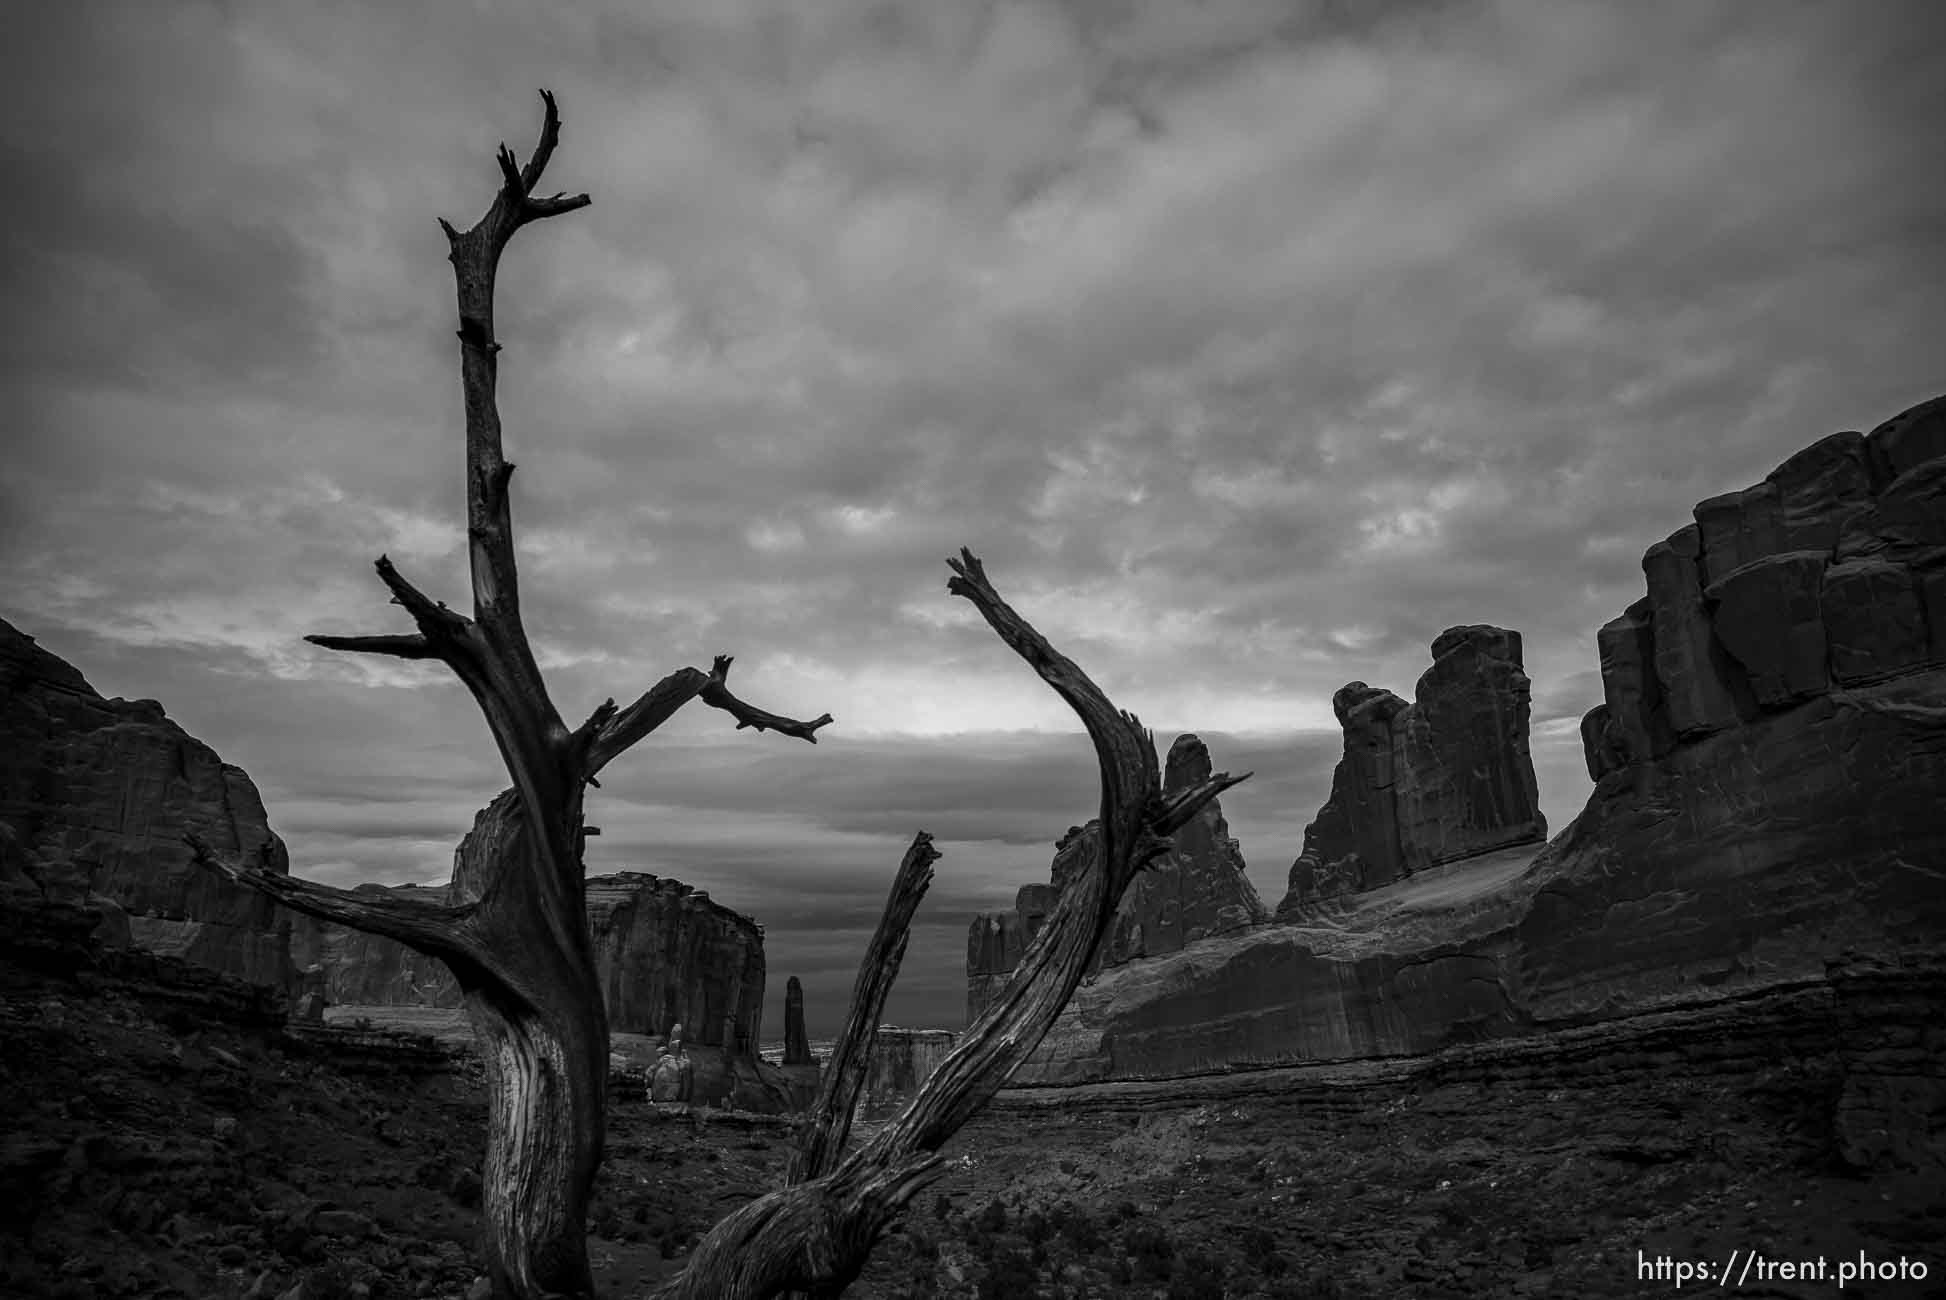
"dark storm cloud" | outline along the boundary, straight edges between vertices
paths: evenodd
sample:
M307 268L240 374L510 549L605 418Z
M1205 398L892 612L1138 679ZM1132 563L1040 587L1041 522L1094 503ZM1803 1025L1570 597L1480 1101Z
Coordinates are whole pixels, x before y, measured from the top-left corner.
M1052 838L1091 811L1092 762L1062 704L946 591L943 559L971 545L1007 597L1167 742L1193 729L1255 778L1224 801L1255 878L1277 892L1338 752L1329 696L1353 678L1409 694L1441 628L1476 621L1521 629L1535 688L1534 755L1557 827L1587 788L1573 721L1598 700L1593 632L1642 592L1639 556L1703 498L1753 481L1824 432L1871 426L1943 384L1935 345L1945 321L1946 197L1925 124L1946 119L1946 89L1926 59L1941 34L1934 6L1526 3L597 4L533 13L469 6L221 4L39 6L1 53L0 155L15 181L0 279L12 308L0 355L10 394L7 456L0 461L0 606L95 676L161 700L255 778L290 829L294 860L324 877L438 879L453 841L505 780L466 693L423 666L338 657L302 642L308 631L377 632L400 627L369 567L388 552L422 588L462 604L465 587L451 288L437 216L470 223L497 184L492 148L533 139L534 86L558 92L566 122L549 180L595 196L590 209L521 234L499 281L500 373L528 619L562 711L574 721L683 665L736 654L738 688L767 708L838 716L825 745L722 734L722 717L683 713L610 782L608 862L679 871L832 925L843 908L875 910L905 837L918 825L956 846L939 906L994 906L1043 873ZM909 958L909 981L944 988L956 955ZM814 932L770 920L773 970Z

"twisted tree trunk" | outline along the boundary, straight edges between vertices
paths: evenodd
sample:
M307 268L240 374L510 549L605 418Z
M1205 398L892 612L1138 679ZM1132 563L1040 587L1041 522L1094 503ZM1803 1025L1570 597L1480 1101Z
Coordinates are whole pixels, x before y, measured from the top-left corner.
M341 890L222 859L191 836L199 863L309 916L384 935L445 961L455 973L486 1062L490 1111L484 1188L487 1265L497 1300L592 1296L583 1225L604 1142L608 1028L585 915L583 793L605 766L693 698L730 713L738 725L814 741L830 715L802 722L756 709L728 691L729 656L670 674L622 711L610 699L570 732L550 700L522 624L495 382L494 283L500 251L520 226L588 205L588 196L536 198L532 191L558 141L560 118L546 91L540 143L524 168L501 146L502 186L487 214L464 234L444 223L456 276L466 421L466 488L473 613L470 619L425 596L381 556L376 571L417 625L416 633L306 638L326 648L443 661L471 690L513 782L481 812L456 854L452 894L445 905ZM938 855L922 830L906 853L854 989L854 1003L783 1187L729 1214L698 1247L686 1268L657 1294L711 1300L841 1292L862 1268L875 1242L916 1192L942 1172L938 1149L983 1106L1039 1043L1077 987L1129 884L1203 804L1244 778L1222 774L1165 797L1152 737L1001 598L970 551L961 551L948 584L1077 712L1095 747L1102 782L1099 824L1068 846L1076 864L1059 902L1007 984L900 1115L857 1151L845 1151L879 1018Z
M199 862L302 913L390 937L447 962L456 975L485 1061L489 1096L488 1146L483 1177L485 1255L494 1295L502 1300L592 1296L584 1221L604 1143L609 1031L585 910L583 793L606 763L651 732L693 697L731 713L739 727L776 730L814 743L829 714L805 723L753 708L728 691L729 656L718 656L709 673L685 667L658 683L623 711L610 699L570 732L548 695L522 624L508 489L514 466L504 459L496 395L498 343L494 339L494 288L500 254L520 226L587 206L587 195L537 197L533 190L558 142L560 122L554 99L543 90L544 120L536 150L523 169L503 144L497 155L503 183L486 215L464 233L443 222L455 272L466 430L465 478L473 615L466 617L420 593L381 555L376 572L417 624L417 633L306 638L327 648L442 661L467 685L481 709L514 784L483 809L456 854L452 894L444 906L356 894L218 859L205 844L191 839Z

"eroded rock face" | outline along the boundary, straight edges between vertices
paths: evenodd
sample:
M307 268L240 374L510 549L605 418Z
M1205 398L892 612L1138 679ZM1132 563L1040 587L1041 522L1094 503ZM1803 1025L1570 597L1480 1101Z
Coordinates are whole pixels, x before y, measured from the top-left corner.
M1747 726L1761 714L1790 710L1833 690L1883 681L1946 662L1946 442L1946 399L1934 399L1886 422L1868 435L1848 431L1830 435L1786 459L1761 484L1698 504L1694 521L1643 556L1649 596L1601 634L1605 713L1584 726L1584 750L1595 778L1669 755L1677 737L1688 741Z
M1125 895L1090 972L1175 951L1208 936L1266 921L1269 914L1248 877L1238 841L1231 837L1218 800L1212 800L1176 834L1174 849L1139 876ZM1071 827L1057 844L1051 883L1022 886L1011 912L981 914L970 926L968 946L968 1023L981 1012L1010 975L1060 897L1061 888L1094 842L1084 827ZM1164 764L1164 789L1177 791L1206 779L1213 773L1208 749L1197 736L1185 734L1174 740Z
M939 1029L908 1029L882 1024L876 1034L857 1111L859 1117L869 1120L885 1119L901 1110L951 1050L957 1036L951 1031Z
M183 834L194 831L220 851L283 874L290 868L284 843L270 829L260 796L248 776L170 720L155 700L103 699L74 667L35 644L33 638L0 620L0 817L12 830L22 871L47 896L100 896L124 911L127 941L291 994L298 983L279 909L252 892L231 885L193 864Z
M1411 705L1389 691L1353 681L1334 694L1333 705L1345 735L1345 753L1334 773L1330 796L1306 831L1303 849L1292 868L1278 915L1289 920L1321 900L1379 887L1417 871L1515 844L1537 842L1546 836L1528 742L1531 685L1523 670L1520 634L1484 624L1449 628L1432 643L1433 665L1419 679Z
M303 916L293 916L291 926L292 957L300 968L321 967L325 1005L459 1007L463 999L457 983L445 963L384 937ZM448 902L448 886L391 885L367 884L357 886L357 892L374 892L435 904Z
M1240 930L1160 958L1125 964L1084 985L1014 1082L1023 1085L1164 1076L1250 1064L1417 1055L1465 1041L1523 1036L1636 1012L1706 1005L1776 987L1814 983L1848 961L1920 966L1946 957L1946 654L1938 594L1946 564L1946 514L1935 505L1946 470L1946 402L1932 401L1866 435L1837 434L1788 459L1759 489L1718 498L1644 559L1647 594L1597 636L1605 697L1582 727L1596 787L1578 818L1539 851L1519 846L1420 871L1322 905L1301 920Z
M738 1055L752 1055L759 1040L765 968L761 926L683 883L643 873L628 872L587 879L586 910L612 1030L660 1034L679 1022L691 1047L719 1047ZM457 1007L463 998L446 964L389 939L300 917L293 924L293 952L300 964L322 964L332 1005L398 1005ZM367 885L358 887L446 902L446 887Z
M753 1056L760 1038L765 967L761 928L751 919L711 901L708 895L680 882L643 873L630 872L587 879L587 912L612 1028L643 1032L665 1031L679 1021L691 1046L721 1047L738 1056Z

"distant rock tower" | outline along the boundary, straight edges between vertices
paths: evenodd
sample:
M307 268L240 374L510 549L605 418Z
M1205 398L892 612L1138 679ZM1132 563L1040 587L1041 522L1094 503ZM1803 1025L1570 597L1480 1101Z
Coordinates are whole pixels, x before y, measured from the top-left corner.
M1287 892L1277 916L1291 920L1310 902L1375 888L1432 866L1547 838L1529 746L1531 684L1524 672L1520 633L1485 624L1449 627L1432 642L1433 665L1420 677L1410 704L1388 690L1353 681L1334 694L1333 707L1344 733L1344 754L1334 772L1330 795L1306 830L1302 852L1290 869Z
M786 1080L790 1107L794 1110L806 1110L816 1099L821 1079L821 1067L810 1049L805 1021L803 988L798 977L792 976L787 980L785 1006L785 1043L782 1067Z
M1231 837L1218 800L1212 799L1176 834L1173 848L1140 874L1125 893L1090 971L1178 951L1200 938L1267 921L1268 912L1248 877L1237 839ZM1013 910L977 915L969 927L967 1020L970 1024L1004 985L1042 924L1058 902L1061 889L1094 843L1083 827L1073 827L1059 840L1049 883L1021 886ZM1164 790L1171 793L1209 778L1212 768L1207 746L1192 733L1176 737L1164 764Z
M787 1066L805 1065L812 1063L805 1023L802 985L797 976L790 976L787 982L785 1006L785 1044L783 1064Z

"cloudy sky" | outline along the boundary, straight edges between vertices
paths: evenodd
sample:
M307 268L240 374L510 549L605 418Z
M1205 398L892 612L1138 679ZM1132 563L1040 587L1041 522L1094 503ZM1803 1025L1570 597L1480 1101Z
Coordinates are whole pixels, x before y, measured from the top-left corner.
M455 840L504 779L471 700L436 667L329 654L300 637L404 629L369 566L382 551L432 594L465 603L454 290L436 217L471 225L498 185L493 146L532 148L542 85L558 94L566 129L544 188L591 192L592 208L521 232L504 260L499 299L503 394L528 621L564 715L730 651L739 690L780 713L837 716L818 746L741 732L697 705L604 774L590 868L674 874L767 926L770 1037L781 1033L784 976L805 979L813 1035L832 1033L903 843L927 827L945 852L889 1015L900 1024L960 1024L965 924L1046 871L1054 838L1093 811L1093 759L1075 720L945 586L944 556L971 545L1009 599L1159 736L1198 730L1221 766L1258 772L1224 802L1259 889L1273 905L1339 749L1328 695L1353 677L1408 693L1442 627L1492 621L1525 633L1544 809L1558 829L1588 794L1573 725L1599 697L1592 633L1642 591L1638 557L1704 497L1756 481L1787 453L1832 430L1870 426L1946 387L1946 177L1929 127L1946 120L1941 11L1934 4L1646 3L935 2L474 4L138 3L31 6L3 50L5 456L0 458L0 613L82 668L105 694L151 698L255 778L301 873L329 882L443 880Z

